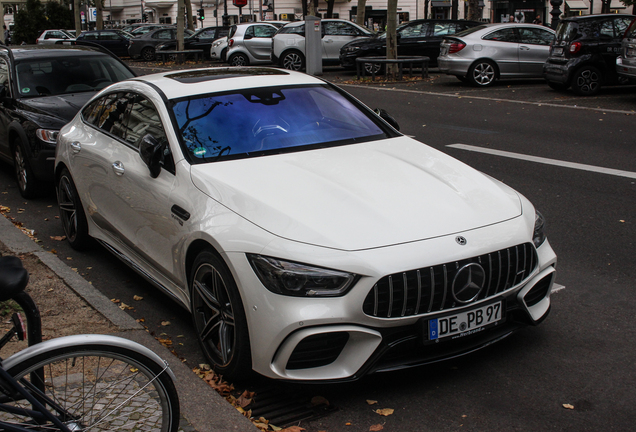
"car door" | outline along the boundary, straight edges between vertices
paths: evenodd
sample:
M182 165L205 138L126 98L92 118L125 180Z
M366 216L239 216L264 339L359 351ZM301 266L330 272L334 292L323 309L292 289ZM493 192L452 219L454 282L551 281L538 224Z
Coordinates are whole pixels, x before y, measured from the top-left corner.
M181 225L171 217L172 209L171 193L175 188L175 168L169 151L164 152L164 167L156 178L152 178L148 168L139 155L140 144L146 134L150 134L158 141L168 145L162 121L155 105L141 94L117 92L104 97L92 107L88 105L83 112L87 121L98 129L90 128L73 159L72 171L76 185L89 204L88 213L97 226L108 235L111 244L160 270L163 275L174 274L172 254L173 250L165 245L176 245L176 236L180 235Z
M99 34L99 40L100 44L109 50L114 54L120 56L127 52L127 46L124 46L124 41L122 37L116 32L112 31L104 31Z
M410 25L408 25L402 28L397 35L398 39L397 43L398 47L398 55L409 56L422 56L422 49L426 41L429 26L428 22L417 22Z
M277 30L274 26L268 25L255 24L249 27L246 31L243 40L245 47L253 58L260 61L269 60L272 46L272 38Z
M521 75L542 77L543 73L543 66L549 55L550 45L554 39L554 33L546 29L531 27L518 27L519 47L519 72Z
M606 65L606 69L610 75L615 75L616 61L616 57L620 54L622 45L622 38L631 22L631 18L621 17L610 17L603 21L600 25L599 47L600 53Z
M323 31L322 41L323 51L323 60L334 61L339 61L340 50L345 44L363 36L359 29L347 22L335 21L327 21L323 23L322 31Z
M492 32L482 37L483 45L480 47L482 52L481 57L488 58L496 62L498 68L501 75L518 75L519 71L519 46L517 34L514 27L506 27Z
M0 155L7 160L11 159L8 133L8 126L12 119L11 111L12 99L12 91L9 78L9 64L6 58L2 57L0 60L0 87L4 93L4 97L0 105Z

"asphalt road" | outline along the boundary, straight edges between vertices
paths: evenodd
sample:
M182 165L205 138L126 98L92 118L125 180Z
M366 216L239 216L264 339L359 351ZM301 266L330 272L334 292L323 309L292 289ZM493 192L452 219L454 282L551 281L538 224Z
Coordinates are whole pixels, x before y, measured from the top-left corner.
M633 258L636 235L636 147L636 87L609 88L596 97L580 98L550 90L541 80L510 81L485 90L467 87L450 77L435 75L427 83L350 85L354 75L335 69L326 71L324 78L337 82L369 106L385 108L400 122L402 132L443 151L504 182L526 195L548 219L548 238L559 257L557 283L566 287L553 295L552 313L542 325L524 330L502 342L469 356L423 368L371 376L353 384L300 386L256 380L247 385L257 389L267 384L282 395L292 392L326 398L335 409L324 417L300 424L308 431L368 431L371 425L382 424L385 431L512 430L632 431L635 401L636 367L634 312L636 306L633 294L636 269ZM203 360L192 331L188 314L99 247L79 254L54 237L63 235L52 190L44 198L27 202L19 197L9 166L0 165L0 204L11 208L11 216L33 230L44 248L55 253L101 291L134 307L129 314L144 321L151 332L172 338L177 353L192 367ZM384 418L373 411L378 408L393 408L395 413ZM482 152L496 150L516 153L515 158ZM143 296L143 301L133 301L133 295ZM474 147L448 147L457 143ZM379 401L369 406L367 400Z

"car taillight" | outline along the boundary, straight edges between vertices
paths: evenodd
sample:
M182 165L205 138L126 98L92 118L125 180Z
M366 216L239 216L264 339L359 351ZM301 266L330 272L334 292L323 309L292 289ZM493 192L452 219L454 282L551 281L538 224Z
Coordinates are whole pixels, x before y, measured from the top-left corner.
M233 38L232 40L231 38L228 42L228 47L232 47L234 42Z
M456 53L462 50L466 45L466 44L459 42L454 42L450 44L448 52L449 54Z
M572 54L576 53L581 50L582 46L583 45L579 42L575 42L571 44L569 50Z

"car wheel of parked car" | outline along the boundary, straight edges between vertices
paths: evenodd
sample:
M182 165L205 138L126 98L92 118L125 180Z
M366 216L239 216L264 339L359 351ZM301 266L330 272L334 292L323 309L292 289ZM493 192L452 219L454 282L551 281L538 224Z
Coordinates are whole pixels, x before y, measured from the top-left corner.
M564 83L561 83L552 81L548 81L548 86L554 90L561 91L563 91L567 89L568 87L568 85Z
M383 74L383 65L379 64L369 63L364 63L365 71L368 74L372 74L374 73L380 75L378 74Z
M230 58L228 63L232 66L248 66L249 64L249 60L246 55L239 53L237 54L233 54Z
M16 138L14 141L13 150L13 159L16 178L20 194L25 198L35 198L40 190L40 182L35 177L26 157L26 153L23 148L20 139Z
M155 60L155 56L156 56L154 48L150 47L145 47L147 48L142 49L141 54L142 59L145 61L151 61Z
M221 374L228 380L234 380L246 378L251 374L251 359L249 339L247 324L242 302L232 275L222 260L212 250L203 250L196 258L193 265L190 278L191 300L191 308L195 327L201 347L217 373Z
M78 250L84 250L90 245L91 239L88 232L88 223L77 191L69 171L64 169L58 179L56 190L60 217L67 240L73 249Z
M227 49L223 49L221 53L221 61L225 62L227 57Z
M572 90L578 95L594 95L600 91L602 79L602 74L595 66L584 66L576 72L572 81Z
M484 87L492 85L495 81L497 77L496 66L492 61L488 60L480 60L471 66L468 73L468 79L471 84L477 86Z
M290 51L285 53L281 59L281 66L286 69L291 70L299 71L304 69L304 64L305 60L303 54L297 51Z

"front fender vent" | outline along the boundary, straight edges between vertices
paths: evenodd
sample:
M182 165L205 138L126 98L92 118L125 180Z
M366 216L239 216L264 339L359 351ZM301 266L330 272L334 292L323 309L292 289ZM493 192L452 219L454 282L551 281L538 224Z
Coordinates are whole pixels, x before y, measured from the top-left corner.
M477 263L483 268L485 275L484 287L474 302L493 297L522 283L531 275L538 263L535 248L530 242L483 255L454 262L397 273L383 277L377 282L367 296L363 304L363 312L370 316L381 318L396 318L443 311L466 305L456 302L451 292L452 284L458 270L468 264Z

